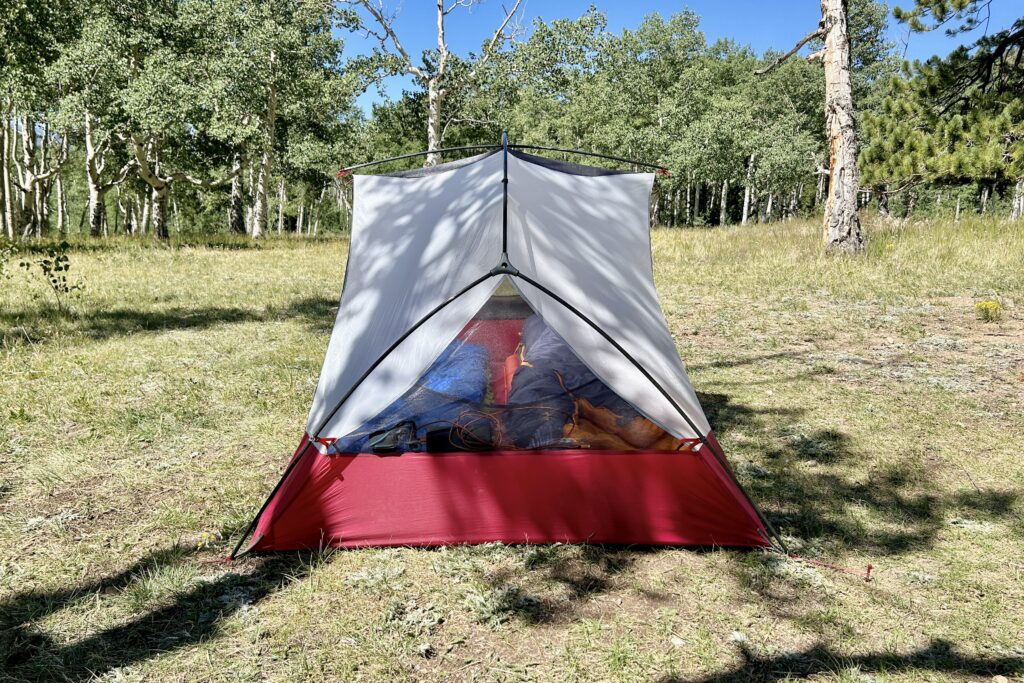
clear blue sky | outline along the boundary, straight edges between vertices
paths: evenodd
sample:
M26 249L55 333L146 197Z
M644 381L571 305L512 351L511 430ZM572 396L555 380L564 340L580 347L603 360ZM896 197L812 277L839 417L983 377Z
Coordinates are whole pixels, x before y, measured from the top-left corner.
M701 19L701 29L709 43L720 38L730 38L761 53L767 49L788 50L794 43L813 29L821 14L818 0L691 0L684 2L665 0L524 0L524 27L528 28L535 18L550 19L579 17L592 3L607 14L610 32L636 27L646 15L656 12L667 16L685 7L692 9ZM509 7L515 0L485 0L469 10L460 7L448 17L446 27L449 47L459 55L478 50L485 39L491 35L503 17L502 2ZM397 11L396 31L408 52L417 58L422 51L436 45L434 0L385 0L385 6L391 11ZM923 59L935 54L945 54L963 42L971 42L983 33L983 29L951 39L941 31L908 35L905 27L891 20L889 32L899 51L910 59ZM992 4L991 31L997 31L1010 25L1021 13L1021 0L995 0ZM376 39L353 34L346 36L346 53L351 54L367 51L376 44ZM411 84L408 78L391 78L384 83L384 90L389 97L396 97ZM367 110L382 97L375 88L360 98L360 105ZM913 0L896 0L895 4L910 8Z

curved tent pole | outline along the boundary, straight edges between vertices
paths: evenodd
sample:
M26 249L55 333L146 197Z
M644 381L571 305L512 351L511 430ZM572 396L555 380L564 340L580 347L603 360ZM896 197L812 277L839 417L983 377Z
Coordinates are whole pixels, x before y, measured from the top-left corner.
M702 444L709 449L732 482L747 500L768 532L787 555L788 549L781 537L757 506L735 476L724 455L700 430L686 412L648 371L645 367L599 326L570 303L548 288L520 272L516 271L510 273L513 277L517 277L534 287L564 307L597 332L625 358L640 371L643 375L664 397L684 419L698 437Z
M463 295L484 281L501 273L495 269L479 277L427 313L386 349L353 384L332 410L309 435L307 446L294 458L241 537L229 557L233 560L239 557L239 550L246 539L253 532L261 517L294 468L311 447L315 448L315 443L321 432L355 391L372 373L398 346L435 315Z
M425 156L432 153L444 153L487 149L492 150L503 150L505 157L505 165L507 170L507 154L509 149L544 151L572 154L620 162L651 169L663 173L668 173L669 169L659 165L632 159L582 150L534 145L508 143L507 133L503 131L501 144L491 144L471 145L437 149L405 154L378 160L369 161L345 167L336 174L339 178L345 176L356 170L376 165L397 161Z
M652 169L666 174L670 170L662 166L641 161L616 156L608 155L576 149L572 149L544 146L521 144L511 144L507 146L512 149L547 151L586 156L621 162Z
M346 167L340 170L336 175L340 177L350 174L352 171L366 167L383 164L396 161L425 156L429 154L437 154L461 151L465 151L485 149L495 150L501 148L501 145L489 144L481 144L477 145L470 145L437 149L405 154L379 160L375 160L364 162Z

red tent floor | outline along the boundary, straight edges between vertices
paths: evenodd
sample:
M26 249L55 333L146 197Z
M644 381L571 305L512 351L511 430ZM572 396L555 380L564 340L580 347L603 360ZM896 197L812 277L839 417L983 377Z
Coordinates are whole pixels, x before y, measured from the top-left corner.
M764 530L755 510L705 445L687 452L562 450L435 453L406 453L399 456L357 455L323 455L303 440L292 459L300 458L259 517L249 551L312 549L320 547L430 546L499 541L512 544L573 543L745 547L767 547Z

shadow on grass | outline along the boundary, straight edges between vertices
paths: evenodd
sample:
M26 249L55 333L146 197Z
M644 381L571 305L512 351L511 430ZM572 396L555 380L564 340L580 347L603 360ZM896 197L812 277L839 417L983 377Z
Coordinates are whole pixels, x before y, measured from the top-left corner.
M734 466L749 494L780 532L807 541L822 541L836 550L852 550L876 554L891 554L930 548L951 515L965 513L993 519L1013 516L1018 493L970 489L948 494L931 488L928 468L914 456L894 453L889 458L856 452L848 435L836 428L801 432L793 427L806 411L801 408L761 409L734 402L726 394L698 394L718 437L727 441L731 429L766 436L772 445L764 449L764 467L742 463L732 453ZM845 468L867 455L877 464L869 470ZM878 447L884 450L888 446L879 439Z
M612 589L615 577L628 571L635 563L637 555L642 552L658 552L659 548L586 545L576 546L556 545L518 546L524 560L521 569L514 567L489 572L482 578L487 587L501 595L501 602L495 609L503 616L514 617L532 625L564 622L574 616L576 606L590 598ZM512 582L525 573L539 579L545 589L558 588L562 597L555 599L540 595L535 591L514 586Z
M1024 657L1016 656L975 657L958 653L949 641L937 639L931 641L928 645L905 654L893 653L872 653L856 655L841 655L825 645L819 644L805 650L772 657L759 656L746 647L741 648L745 663L730 671L699 678L670 677L659 679L659 683L744 683L751 682L766 683L803 678L845 670L854 670L861 674L885 673L889 674L904 671L928 671L965 676L1013 675L1024 669Z
M247 561L209 579L193 579L182 592L168 591L170 597L162 601L147 584L158 580L162 571L171 571L193 559L193 553L178 546L152 552L121 573L92 582L55 591L27 591L0 601L0 668L4 672L0 677L26 681L45 680L87 681L116 668L137 664L162 653L196 644L218 636L228 619L256 604L286 585L305 578L320 555L293 553ZM64 644L33 628L34 623L62 610L101 600L131 600L134 591L142 604L159 604L125 622L91 633L82 639Z
M282 306L260 309L236 307L173 308L162 310L147 310L127 307L85 312L66 317L52 309L35 309L28 311L0 311L1 346L10 346L28 339L34 343L44 341L62 332L96 340L141 333L206 329L219 325L299 319L316 332L331 332L338 304L337 300L324 297L304 297Z

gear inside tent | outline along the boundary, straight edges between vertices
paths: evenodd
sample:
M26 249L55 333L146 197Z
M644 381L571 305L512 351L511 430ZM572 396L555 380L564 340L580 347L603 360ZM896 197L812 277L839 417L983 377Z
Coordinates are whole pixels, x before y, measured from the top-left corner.
M653 281L648 209L654 174L583 166L530 154L504 140L501 146L468 159L412 171L354 177L352 236L340 305L303 438L280 479L233 553L259 551L365 546L577 542L619 544L757 547L772 545L775 534L738 483L709 426L661 312Z

